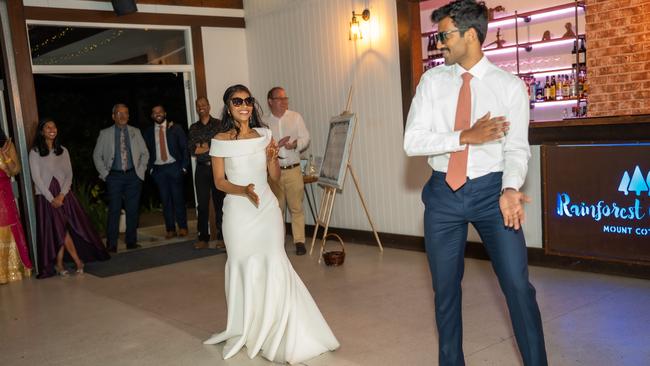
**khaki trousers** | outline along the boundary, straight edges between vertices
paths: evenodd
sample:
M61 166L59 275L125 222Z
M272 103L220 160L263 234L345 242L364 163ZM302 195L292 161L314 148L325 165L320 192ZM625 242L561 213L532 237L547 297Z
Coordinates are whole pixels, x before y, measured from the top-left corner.
M292 235L294 243L305 243L305 235L304 212L303 204L304 194L304 184L300 165L290 169L282 169L280 179L277 183L270 181L270 187L278 199L281 210L284 216L287 203L291 214Z

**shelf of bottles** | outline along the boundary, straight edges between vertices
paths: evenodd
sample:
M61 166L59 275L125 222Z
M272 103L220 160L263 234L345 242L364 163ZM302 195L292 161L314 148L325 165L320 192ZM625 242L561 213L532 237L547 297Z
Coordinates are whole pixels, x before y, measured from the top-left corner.
M512 15L491 20L488 25L488 32L496 30L496 40L483 48L484 54L496 65L517 75L527 84L530 98L531 120L582 118L586 116L588 91L586 61L587 45L585 35L578 32L579 15L584 16L585 6L581 0L573 2ZM557 20L566 18L575 19L575 31L570 36L552 37L547 30L542 40L530 41L530 29L525 27L536 21L545 20ZM423 41L426 41L426 57L423 61L424 71L445 63L441 53L436 47L435 38L436 29L422 33ZM514 30L516 42L508 44L499 37L502 29ZM521 30L528 30L528 41L521 41L520 36Z

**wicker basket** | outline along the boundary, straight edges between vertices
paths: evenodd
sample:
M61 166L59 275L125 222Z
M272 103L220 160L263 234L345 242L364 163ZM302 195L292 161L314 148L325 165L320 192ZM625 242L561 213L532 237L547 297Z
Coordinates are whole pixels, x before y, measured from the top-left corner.
M326 265L331 266L338 266L343 264L345 259L345 248L342 239L336 234L329 234L324 237L323 247L325 243L328 236L332 236L338 239L342 250L338 251L331 251L323 252L322 256L324 261Z

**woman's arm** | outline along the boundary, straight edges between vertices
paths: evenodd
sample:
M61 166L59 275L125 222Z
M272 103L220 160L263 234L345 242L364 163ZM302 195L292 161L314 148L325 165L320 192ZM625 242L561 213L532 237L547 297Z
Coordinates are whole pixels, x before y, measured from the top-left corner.
M279 147L275 141L272 139L266 149L267 161L267 168L269 176L273 182L277 182L280 178L280 167L278 157Z
M67 149L63 148L63 153L59 156L61 164L61 168L64 175L63 182L61 182L61 194L64 196L68 194L71 188L73 178L73 174L72 167L69 154Z
M237 185L230 182L225 178L224 157L212 157L211 159L215 186L221 191L225 192L227 194L232 194L236 195L247 196L256 206L259 205L259 197L254 191L254 184L250 184L246 186Z

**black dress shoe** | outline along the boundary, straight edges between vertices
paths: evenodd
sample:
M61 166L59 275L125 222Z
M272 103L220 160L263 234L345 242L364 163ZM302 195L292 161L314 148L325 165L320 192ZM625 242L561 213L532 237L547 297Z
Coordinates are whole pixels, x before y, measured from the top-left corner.
M136 249L141 248L143 247L139 244L135 243L136 244L127 244L127 249Z
M300 256L306 254L306 249L304 243L300 243L300 242L295 244L296 246L296 255Z

